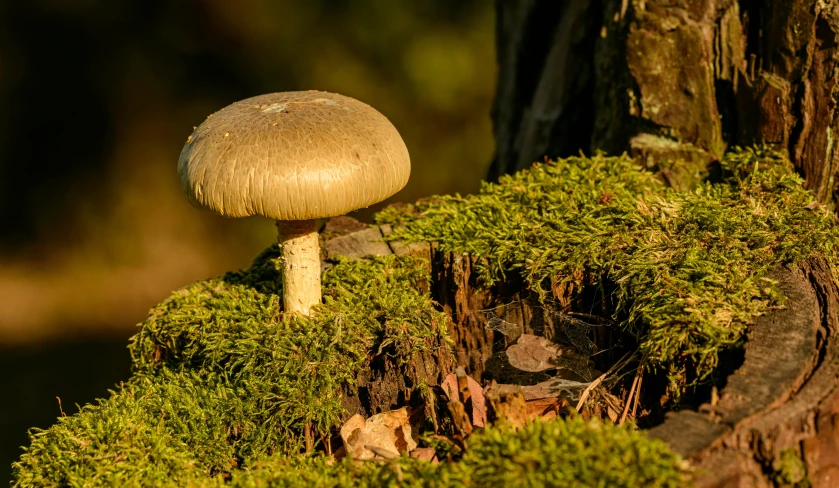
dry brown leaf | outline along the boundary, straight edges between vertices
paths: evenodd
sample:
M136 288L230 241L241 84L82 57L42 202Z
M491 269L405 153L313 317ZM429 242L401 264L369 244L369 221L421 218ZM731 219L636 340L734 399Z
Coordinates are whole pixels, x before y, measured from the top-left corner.
M468 387L471 396L472 410L472 424L476 427L484 427L486 424L486 404L482 388L475 380L467 375ZM460 400L459 395L458 381L455 372L446 377L441 386L450 400Z
M528 417L531 420L539 418L546 420L554 419L560 411L568 405L567 400L556 398L541 398L527 401Z
M351 454L354 459L364 460L378 458L387 458L386 453L397 453L408 452L416 448L418 444L413 440L407 407L396 410L377 414L366 420L359 414L353 415L342 427L340 432L346 451Z
M531 372L540 372L557 367L557 358L563 354L562 346L554 343L545 338L529 334L524 334L519 337L517 343L507 348L506 353L510 365L522 371Z
M416 448L410 452L410 457L425 461L429 461L433 464L437 464L438 462L435 449L428 447L424 447L422 448Z
M567 380L559 378L552 378L552 379L533 385L498 384L499 392L503 394L512 393L520 390L526 401L544 398L570 397L574 391L580 391L587 387L590 383Z

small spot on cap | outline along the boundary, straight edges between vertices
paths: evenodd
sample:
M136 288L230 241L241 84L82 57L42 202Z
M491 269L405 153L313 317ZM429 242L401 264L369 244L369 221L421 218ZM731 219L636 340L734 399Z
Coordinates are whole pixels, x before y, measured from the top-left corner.
M277 113L282 112L286 110L288 106L284 103L273 103L271 104L261 105L260 107L263 113Z

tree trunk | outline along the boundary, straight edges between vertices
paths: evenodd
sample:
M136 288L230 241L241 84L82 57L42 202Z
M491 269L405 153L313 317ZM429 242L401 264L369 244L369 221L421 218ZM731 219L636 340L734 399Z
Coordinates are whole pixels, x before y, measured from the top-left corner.
M489 175L491 179L522 169L546 156L559 157L601 149L613 154L627 151L641 157L651 169L659 170L673 186L689 186L731 146L765 143L787 154L818 199L831 206L836 198L839 151L833 150L837 125L837 35L839 31L839 4L834 0L518 0L497 0L498 90L493 112L497 151Z

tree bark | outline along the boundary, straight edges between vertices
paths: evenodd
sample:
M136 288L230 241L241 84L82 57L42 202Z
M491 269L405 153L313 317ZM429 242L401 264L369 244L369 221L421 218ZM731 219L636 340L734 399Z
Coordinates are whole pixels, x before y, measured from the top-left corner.
M648 435L665 441L675 450L691 461L697 475L697 487L769 487L777 484L793 486L834 487L839 479L839 349L839 317L839 293L828 264L822 259L810 259L796 266L784 267L772 275L788 299L787 307L762 316L749 332L744 363L727 380L718 401L702 405L697 412L683 411L669 414L664 423L652 429Z
M837 197L839 154L834 148L837 129L839 5L833 0L571 0L496 0L499 77L493 116L497 152L489 173L490 180L523 168L546 157L560 157L601 149L611 153L629 152L640 157L650 169L657 170L675 187L690 186L731 146L765 143L787 154L818 199L832 206Z

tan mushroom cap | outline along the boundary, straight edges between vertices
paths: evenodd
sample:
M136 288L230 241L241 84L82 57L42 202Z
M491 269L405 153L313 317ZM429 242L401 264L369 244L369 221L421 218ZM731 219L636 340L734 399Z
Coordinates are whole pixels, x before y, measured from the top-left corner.
M382 201L404 187L410 175L410 162L407 149L398 132L385 116L366 104L352 98L328 92L307 91L266 94L236 102L209 116L190 136L180 155L178 170L184 190L192 203L228 217L259 215L278 220L304 220L336 216Z

